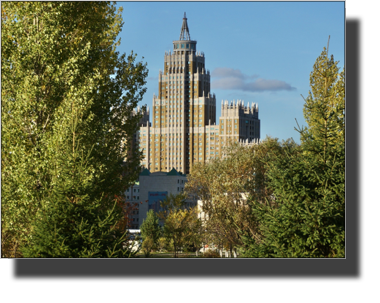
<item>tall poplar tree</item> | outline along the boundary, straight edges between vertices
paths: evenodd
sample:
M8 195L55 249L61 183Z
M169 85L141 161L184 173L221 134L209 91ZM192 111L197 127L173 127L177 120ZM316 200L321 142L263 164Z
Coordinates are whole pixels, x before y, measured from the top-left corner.
M117 38L122 28L121 11L116 12L115 4L104 2L2 2L2 56L1 61L2 79L2 257L19 257L25 255L32 257L101 257L124 256L122 241L124 231L119 228L123 213L115 199L137 178L140 154L137 150L128 154L129 143L137 128L140 117L132 112L145 92L146 65L136 61L136 54L119 54L116 49L120 42Z
M267 165L267 177L275 199L275 204L263 203L253 199L252 210L260 223L259 227L261 239L260 243L251 237L245 236L245 257L345 257L345 79L344 70L340 73L332 55L329 59L327 48L325 48L314 64L314 68L310 75L310 82L311 90L305 100L304 115L309 127L298 129L301 136L301 147L288 151L283 155L273 155Z

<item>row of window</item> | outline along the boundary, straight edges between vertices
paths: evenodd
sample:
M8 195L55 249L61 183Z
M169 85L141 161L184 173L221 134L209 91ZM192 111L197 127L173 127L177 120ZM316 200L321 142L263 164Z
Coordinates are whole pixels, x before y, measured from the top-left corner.
M133 196L133 199L136 200L136 199L139 200L139 196ZM131 196L127 195L127 199L130 199L130 197ZM132 195L131 198L132 200Z
M136 189L135 187L133 190L133 192L139 192L139 188ZM128 187L127 191L128 193L130 189Z
M226 134L232 134L232 131L226 131ZM225 133L222 131L219 133L222 135ZM235 129L234 134L237 134L237 132Z
M174 49L188 49L195 50L195 44L183 43L179 44L181 43L176 43L178 44L174 44Z
M228 119L227 118L226 123L229 123L233 121L229 119ZM223 125L224 121L225 120L222 120L224 119L220 120ZM236 124L238 120L236 119L234 121ZM248 123L248 121L245 122Z

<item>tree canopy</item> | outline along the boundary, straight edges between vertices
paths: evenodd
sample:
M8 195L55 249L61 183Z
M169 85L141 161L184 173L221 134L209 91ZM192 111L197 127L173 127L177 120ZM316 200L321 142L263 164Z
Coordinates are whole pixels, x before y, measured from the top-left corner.
M30 256L69 256L73 257L96 256L123 256L121 237L124 231L118 229L123 216L122 208L116 200L136 179L141 155L137 150L128 153L129 143L137 129L140 116L133 111L145 92L146 65L136 61L136 54L127 55L115 51L120 42L116 39L122 28L121 11L117 12L114 4L106 2L2 2L2 9L2 168L2 254L6 257L21 257L23 251Z
M275 203L263 202L251 198L251 206L253 214L258 218L259 224L260 241L248 236L244 237L245 257L345 257L345 251L345 117L345 108L344 71L338 73L337 63L332 56L329 58L325 47L321 55L317 59L310 77L311 92L305 100L304 113L308 126L303 128L298 128L301 138L301 146L276 155L272 152L271 161L266 162L266 172L269 186L273 192Z

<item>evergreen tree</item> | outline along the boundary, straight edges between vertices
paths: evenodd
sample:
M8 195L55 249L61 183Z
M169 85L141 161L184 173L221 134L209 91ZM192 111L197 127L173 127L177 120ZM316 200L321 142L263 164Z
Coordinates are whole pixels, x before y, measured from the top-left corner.
M260 223L261 241L245 236L244 256L249 257L345 257L345 251L345 132L344 125L345 111L344 71L339 74L337 66L338 62L334 61L333 55L329 60L326 48L317 59L310 77L311 91L305 101L304 114L309 128L298 129L301 136L301 146L293 149L286 149L284 154L272 155L271 160L267 162L267 177L275 199L275 203L261 203L256 200L252 200L252 210Z
M157 246L161 233L161 228L159 224L159 219L155 212L152 209L148 211L146 219L143 220L143 222L140 227L141 233L141 237L143 241L143 247L142 247L145 252L145 254L148 258L152 249Z
M23 256L31 258L36 257L94 258L103 257L130 257L136 255L129 249L124 249L123 244L126 239L126 228L117 224L123 220L122 206L118 204L118 200L111 196L99 196L91 171L93 168L91 164L95 159L91 155L91 150L85 156L81 144L74 137L65 138L55 147L57 155L52 183L54 183L49 198L49 202L46 202L36 216L35 222L31 224L32 232L28 245L21 248ZM76 119L74 119L72 129L74 134L77 126ZM73 144L67 144L71 140Z
M137 151L128 154L128 145L137 129L140 116L133 114L133 110L142 98L147 70L145 65L136 61L136 55L122 56L115 50L119 43L116 39L122 28L121 11L116 13L115 5L105 2L2 2L2 205L2 257L22 257L21 250L29 256L85 256L117 256L121 250L120 234L115 229L122 217L122 208L114 202L136 178L141 154Z

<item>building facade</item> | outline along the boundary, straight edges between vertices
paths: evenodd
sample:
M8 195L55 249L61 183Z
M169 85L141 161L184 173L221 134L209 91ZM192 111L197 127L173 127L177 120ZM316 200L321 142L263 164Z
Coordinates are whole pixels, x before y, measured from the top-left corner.
M164 70L159 72L159 88L158 95L153 96L152 125L145 119L137 135L139 147L143 152L144 156L141 165L153 172L170 171L173 167L178 171L186 174L190 173L192 166L197 162L204 162L221 156L222 148L231 142L241 142L241 144L250 144L258 142L260 138L260 121L258 115L258 104L244 105L244 101L239 100L235 102L222 101L221 117L219 119L219 125L216 124L216 95L211 93L210 71L206 70L204 53L197 51L197 41L191 39L185 13L182 24L179 40L173 41L173 51L166 52L164 58Z
M138 229L140 225L140 207L141 203L140 194L140 189L139 182L136 182L136 183L125 191L125 195L127 206L132 207L133 207L133 209L130 214L129 212L130 220L130 228L133 229Z
M187 180L187 176L173 169L169 172L155 172L151 173L148 169L144 169L140 174L139 179L139 196L141 203L139 206L139 213L138 226L140 227L146 217L149 210L152 209L157 213L160 209L160 201L162 201L170 194L175 196L181 193L184 189ZM187 199L185 202L187 207L192 207L196 206L196 200Z

